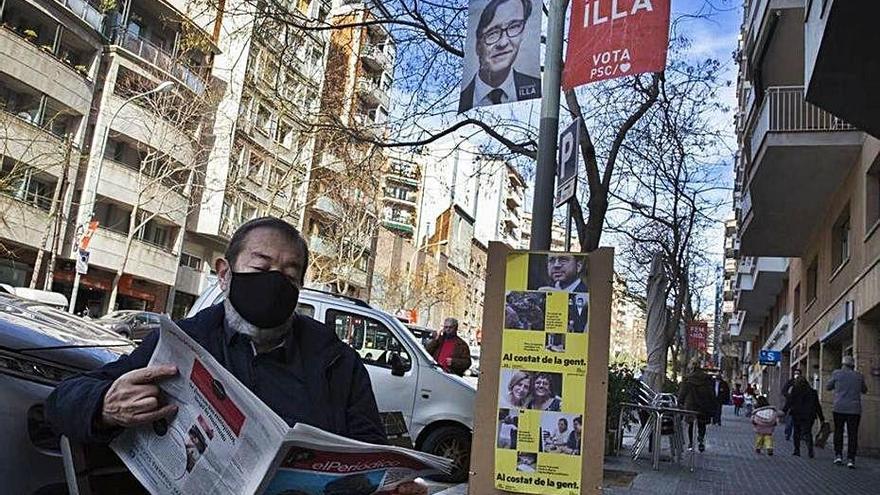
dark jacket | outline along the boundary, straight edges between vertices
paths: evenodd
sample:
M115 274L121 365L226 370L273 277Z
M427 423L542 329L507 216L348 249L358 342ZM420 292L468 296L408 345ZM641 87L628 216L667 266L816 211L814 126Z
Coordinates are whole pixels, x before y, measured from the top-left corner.
M517 94L515 95L508 95L510 101L521 101L541 97L541 80L540 78L521 73L513 70L514 84ZM474 107L475 103L474 99L476 84L476 75L460 94L460 98L458 112L461 113Z
M824 423L824 417L816 390L815 390L807 384L801 386L795 385L786 401L783 411L790 414L792 418L795 422L812 424L817 417Z
M294 331L288 339L293 339L296 351L302 358L302 382L308 395L309 406L316 414L310 414L307 423L331 432L350 438L373 443L385 443L386 437L367 371L356 352L344 343L322 323L299 314L293 322ZM76 441L85 442L109 442L118 431L110 432L97 430L95 426L100 416L105 393L115 379L132 370L146 367L158 342L158 332L153 332L132 353L100 368L68 379L59 384L46 401L47 418L57 431ZM222 303L202 310L194 317L177 322L181 328L230 371L225 358L227 341L224 326L225 312ZM269 405L275 402L272 387L250 387L254 393ZM276 410L290 424L297 422Z
M711 377L701 370L696 370L685 378L682 382L679 390L678 399L679 406L685 409L699 412L706 416L714 416L716 411L717 401L714 390L714 383Z
M454 338L455 342L452 357L452 361L448 371L461 377L466 370L470 368L472 362L469 345L464 340L456 335ZM430 341L426 346L427 351L437 362L439 353L443 341L442 337ZM446 370L445 363L438 363Z

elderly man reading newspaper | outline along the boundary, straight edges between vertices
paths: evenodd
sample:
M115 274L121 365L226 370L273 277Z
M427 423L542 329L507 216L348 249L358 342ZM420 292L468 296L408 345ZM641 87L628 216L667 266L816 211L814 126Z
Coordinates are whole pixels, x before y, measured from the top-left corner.
M167 454L183 456L178 480L162 478L164 483L178 487L167 492L194 493L207 487L179 482L210 467L219 480L204 493L243 493L231 477L239 471L248 476L247 469L264 469L249 458L234 457L249 451L234 450L228 466L215 466L204 460L223 449L211 446L220 440L233 449L264 447L264 457L277 468L282 459L271 449L280 450L287 426L309 425L339 437L374 444L385 444L385 436L367 371L357 354L319 321L294 313L308 262L308 247L298 230L278 218L263 217L245 223L233 234L224 257L214 263L225 300L179 323L182 336L168 343L177 333L162 330L163 349L189 349L176 357L170 350L165 359L151 360L160 340L158 332L148 336L133 353L103 367L62 382L47 400L47 414L55 429L75 441L113 443L117 452L135 457L142 449L156 455L156 448L136 441L137 435L151 434L162 445L159 439L174 438L183 446ZM405 480L386 493L427 494L426 486ZM203 414L183 411L190 396ZM264 437L269 444L255 445ZM258 484L241 484L255 490Z

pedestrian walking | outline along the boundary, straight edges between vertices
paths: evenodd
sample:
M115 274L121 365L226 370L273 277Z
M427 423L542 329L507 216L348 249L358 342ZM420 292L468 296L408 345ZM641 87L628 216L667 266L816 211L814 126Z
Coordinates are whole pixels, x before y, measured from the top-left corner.
M791 377L783 387L782 392L783 399L787 401L794 383L795 379L801 376L801 372L799 368L794 368ZM785 419L785 426L784 433L786 441L790 440L793 430L793 421L790 414L786 414Z
M716 407L712 417L712 424L721 425L721 418L723 407L726 404L730 401L730 391L729 384L719 375L714 375L714 393L716 401L715 406Z
M754 412L751 420L756 437L755 442L755 450L759 455L762 451L762 448L766 449L767 455L772 456L774 452L773 433L778 421L779 414L776 408L770 405L766 397L762 396L757 399L757 408Z
M750 385L749 385L744 395L744 402L745 416L749 418L752 414L756 400L755 389Z
M841 368L833 372L831 378L827 384L826 389L834 392L834 399L832 411L834 420L834 431L835 465L843 465L843 432L845 427L847 434L847 468L855 468L855 460L858 443L858 432L861 414L861 394L867 393L867 388L863 375L855 370L854 358L848 355L843 357Z
M733 404L735 416L739 416L744 403L745 395L741 388L741 385L737 383L731 395L731 400Z
M698 360L694 360L690 366L690 373L681 383L678 396L678 404L685 409L700 413L696 419L689 418L688 434L689 444L689 451L694 449L694 429L696 425L698 446L700 452L705 452L705 442L706 426L715 415L717 410L717 401L712 378L701 369Z
M815 457L812 430L813 424L817 417L821 422L825 421L817 393L802 375L795 380L791 393L784 407L784 411L792 415L793 425L793 455L800 456L800 447L802 439L806 444L809 458Z

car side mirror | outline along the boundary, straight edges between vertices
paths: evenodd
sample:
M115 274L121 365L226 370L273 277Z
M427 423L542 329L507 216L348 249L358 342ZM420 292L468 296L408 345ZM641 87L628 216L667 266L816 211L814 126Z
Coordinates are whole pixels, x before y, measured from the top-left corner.
M396 376L403 377L409 368L402 358L398 352L392 352L389 359L389 363L391 367L391 375Z

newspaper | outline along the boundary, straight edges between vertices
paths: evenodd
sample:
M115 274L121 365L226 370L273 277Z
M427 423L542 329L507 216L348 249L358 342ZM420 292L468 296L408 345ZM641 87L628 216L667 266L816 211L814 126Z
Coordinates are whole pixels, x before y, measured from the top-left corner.
M110 445L136 478L153 494L210 494L361 495L389 493L400 483L431 474L448 473L451 468L450 460L400 447L374 445L349 439L303 424L291 427L213 358L209 353L166 317L162 317L159 342L148 365L172 364L178 367L179 375L158 383L169 403L178 405L178 413L170 420L161 420L147 426L126 429Z

